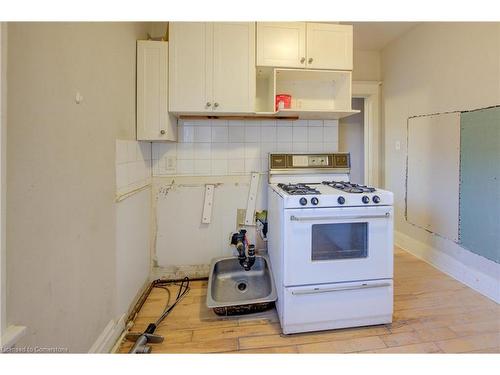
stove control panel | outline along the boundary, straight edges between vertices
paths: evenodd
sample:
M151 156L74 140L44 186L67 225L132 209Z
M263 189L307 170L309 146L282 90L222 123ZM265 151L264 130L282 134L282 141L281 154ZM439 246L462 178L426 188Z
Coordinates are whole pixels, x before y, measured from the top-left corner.
M342 169L350 169L350 153L311 154L295 154L291 153L289 154L270 154L270 165L271 169L277 169L281 170L286 169L315 169L319 168Z

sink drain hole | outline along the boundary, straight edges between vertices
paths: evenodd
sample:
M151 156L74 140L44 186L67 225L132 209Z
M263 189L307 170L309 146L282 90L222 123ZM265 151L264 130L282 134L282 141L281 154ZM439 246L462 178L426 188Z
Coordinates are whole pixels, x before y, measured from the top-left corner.
M242 292L246 290L247 289L247 285L246 282L238 282L237 285L237 289Z

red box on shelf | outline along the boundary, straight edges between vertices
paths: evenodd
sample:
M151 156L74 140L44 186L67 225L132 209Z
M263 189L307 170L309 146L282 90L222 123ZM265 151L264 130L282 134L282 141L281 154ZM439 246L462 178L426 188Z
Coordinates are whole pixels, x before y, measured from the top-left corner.
M285 94L277 94L275 100L275 110L278 111L279 109L290 109L291 107L291 95ZM280 108L280 102L283 102L283 106Z

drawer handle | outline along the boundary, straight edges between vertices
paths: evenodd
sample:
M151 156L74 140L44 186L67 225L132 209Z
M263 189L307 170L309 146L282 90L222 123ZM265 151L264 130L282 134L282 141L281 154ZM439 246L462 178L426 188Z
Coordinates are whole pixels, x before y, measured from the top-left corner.
M367 215L345 216L329 216L307 217L301 217L293 216L295 215L290 216L290 221L313 221L330 220L353 219L362 219L383 218L387 218L391 215L388 211L387 213L374 215Z
M309 58L308 61L309 65L310 64L313 62L313 58Z
M339 291L343 291L363 289L386 287L391 286L391 283L379 283L375 284L364 284L353 286L349 286L329 288L319 289L321 288L310 289L306 290L292 291L292 295L302 295L317 294L335 292Z
M299 62L303 64L305 61L306 60L305 57L303 57L299 60L301 61Z

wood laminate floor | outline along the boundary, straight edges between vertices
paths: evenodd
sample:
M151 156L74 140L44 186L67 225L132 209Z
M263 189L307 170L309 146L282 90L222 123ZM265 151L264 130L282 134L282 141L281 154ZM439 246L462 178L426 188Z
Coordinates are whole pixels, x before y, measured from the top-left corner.
M394 270L394 313L393 324L289 335L282 335L275 311L266 314L265 318L246 317L221 319L205 306L207 281L191 281L191 290L155 332L165 337L164 343L152 345L152 353L354 353L358 352L379 353L500 353L500 306L492 301L406 252L396 248ZM142 331L161 314L166 302L166 290L154 288L135 320L131 332ZM126 354L133 344L124 340L118 351ZM177 287L171 285L172 299L177 294Z

